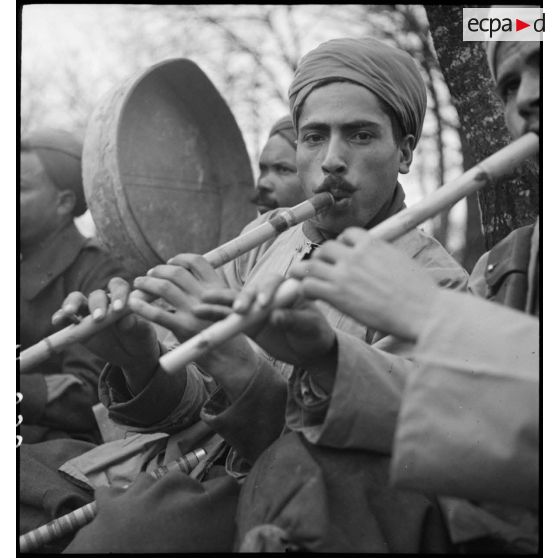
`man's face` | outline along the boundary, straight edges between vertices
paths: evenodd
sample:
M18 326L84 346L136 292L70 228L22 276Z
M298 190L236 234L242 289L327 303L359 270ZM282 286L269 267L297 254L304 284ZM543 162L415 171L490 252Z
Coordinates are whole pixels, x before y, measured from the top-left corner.
M330 191L336 200L333 207L314 219L316 226L328 235L337 235L349 226L366 226L391 201L399 172L408 172L412 150L405 157L395 141L389 116L383 109L377 96L364 87L349 82L336 82L318 88L310 93L304 102L300 114L298 126L297 167L307 197L322 191Z
M307 199L301 186L301 182L297 174L296 159L295 151L285 138L275 133L267 142L261 154L259 161L260 174L257 182L255 202L258 206L258 210L261 214L278 207L291 207Z
M503 100L506 123L514 139L530 131L539 132L540 71L540 42L502 42L498 47L495 60L496 92Z
M22 152L20 156L20 240L23 246L31 246L39 242L47 236L57 228L60 218L57 210L60 191L53 185L44 170L38 156L32 152Z

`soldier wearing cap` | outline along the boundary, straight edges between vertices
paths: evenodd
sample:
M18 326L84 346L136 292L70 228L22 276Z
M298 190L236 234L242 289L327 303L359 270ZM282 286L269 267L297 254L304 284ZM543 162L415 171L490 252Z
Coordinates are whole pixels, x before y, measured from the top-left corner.
M111 277L126 272L109 257L96 242L81 235L74 224L74 218L84 213L86 209L81 173L81 144L73 135L61 130L42 129L30 134L22 139L20 151L20 206L19 235L20 247L19 342L22 348L29 347L54 332L50 317L69 293L77 289L89 292L106 288ZM21 405L23 420L21 428L24 443L67 437L98 441L98 431L91 407L98 401L97 388L98 377L104 362L79 344L65 350L28 373L20 376L20 390L24 396Z

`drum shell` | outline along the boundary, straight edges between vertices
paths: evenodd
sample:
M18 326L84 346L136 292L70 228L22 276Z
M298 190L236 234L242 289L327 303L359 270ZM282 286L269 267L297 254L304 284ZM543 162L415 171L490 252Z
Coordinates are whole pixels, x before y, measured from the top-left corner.
M179 253L204 253L237 235L257 214L249 200L254 184L249 159L241 133L229 108L209 79L195 63L187 59L172 59L155 65L133 76L107 94L96 107L89 121L84 143L82 166L85 195L100 239L115 257L135 275L142 275L150 268Z

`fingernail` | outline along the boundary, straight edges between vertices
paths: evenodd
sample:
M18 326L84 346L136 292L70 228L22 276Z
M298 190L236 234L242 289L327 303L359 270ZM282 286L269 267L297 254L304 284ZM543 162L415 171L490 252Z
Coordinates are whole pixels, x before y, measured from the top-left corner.
M261 307L266 306L269 302L269 297L264 293L259 293L257 297L257 302Z
M113 304L113 309L116 311L118 311L122 309L124 305L122 300L118 299Z
M98 308L94 310L93 315L93 319L96 320L97 320L103 317L104 313L102 309Z

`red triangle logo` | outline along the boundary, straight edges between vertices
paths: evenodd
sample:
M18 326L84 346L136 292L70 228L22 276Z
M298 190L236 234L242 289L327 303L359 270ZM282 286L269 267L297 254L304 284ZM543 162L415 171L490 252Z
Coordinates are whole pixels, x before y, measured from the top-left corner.
M519 31L531 26L531 25L521 20L516 18L516 31Z

